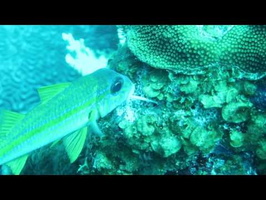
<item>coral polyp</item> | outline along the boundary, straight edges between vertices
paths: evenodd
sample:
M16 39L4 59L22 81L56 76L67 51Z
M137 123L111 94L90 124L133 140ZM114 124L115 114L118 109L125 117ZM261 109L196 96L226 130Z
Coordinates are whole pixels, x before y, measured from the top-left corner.
M266 43L264 38L266 37L266 25L222 25L218 26L208 25L171 25L136 25L134 26L121 26L125 32L129 49L142 61L153 67L164 69L190 74L204 73L208 67L219 67L220 64L226 65L231 68L239 68L245 72L265 75L266 71L266 62L265 49Z

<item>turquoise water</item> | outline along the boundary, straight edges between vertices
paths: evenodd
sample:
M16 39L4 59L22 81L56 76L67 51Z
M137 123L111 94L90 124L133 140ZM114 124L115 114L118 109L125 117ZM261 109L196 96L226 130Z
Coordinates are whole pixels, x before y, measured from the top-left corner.
M9 138L2 128L5 121L4 109L26 115L41 103L37 88L68 82L73 82L98 70L106 67L128 77L135 86L134 95L147 98L146 100L131 99L118 105L114 110L97 120L98 126L88 130L86 139L77 160L71 164L62 138L51 147L52 143L31 151L20 175L93 175L98 174L105 175L114 174L121 175L132 174L181 175L226 175L239 174L250 175L265 174L266 146L266 92L265 88L266 58L265 40L266 30L265 26L220 26L148 26L80 25L0 25L0 143ZM119 91L124 83L116 80L111 90ZM12 174L9 167L3 164L1 174ZM0 157L5 155L4 146L0 150ZM102 135L94 134L96 128Z

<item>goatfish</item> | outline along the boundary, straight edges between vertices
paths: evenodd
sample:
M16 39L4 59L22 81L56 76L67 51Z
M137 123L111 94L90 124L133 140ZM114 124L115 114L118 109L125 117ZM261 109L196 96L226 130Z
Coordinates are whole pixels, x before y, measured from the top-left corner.
M47 86L37 89L41 100L39 104L26 114L21 114L10 111L3 111L0 117L0 165L8 166L12 173L16 175L20 174L30 153L50 143L52 144L62 140L71 164L77 159L84 145L87 133L93 130L99 133L100 131L97 125L97 120L104 117L109 113L128 99L133 94L135 87L129 78L114 71L106 68L102 68L91 74L82 77L71 83L61 83L50 86Z

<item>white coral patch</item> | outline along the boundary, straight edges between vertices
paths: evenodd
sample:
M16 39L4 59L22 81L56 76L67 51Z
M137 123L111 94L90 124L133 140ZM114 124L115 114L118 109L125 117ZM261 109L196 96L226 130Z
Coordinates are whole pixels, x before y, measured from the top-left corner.
M124 33L122 28L117 28L117 33L119 41L120 44L123 45L125 44L126 40L126 38L125 33Z
M72 34L64 33L62 33L62 39L66 41L70 44L66 47L68 49L69 53L65 56L65 60L68 64L79 72L83 75L86 75L92 73L98 69L106 67L108 60L105 56L100 56L98 59L90 48L86 47L84 43L84 39L75 40ZM73 55L74 52L74 57Z
M129 105L124 106L126 107L122 106L124 107L119 107L116 109L117 115L117 116L121 116L124 115L124 119L130 122L134 122L136 118L135 113L131 106Z

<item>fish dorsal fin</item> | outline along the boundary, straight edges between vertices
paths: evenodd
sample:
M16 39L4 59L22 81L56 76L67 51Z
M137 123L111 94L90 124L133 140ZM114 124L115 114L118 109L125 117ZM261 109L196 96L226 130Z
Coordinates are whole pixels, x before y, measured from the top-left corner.
M78 157L84 145L86 139L87 131L87 127L85 127L81 129L76 131L68 136L66 136L63 140L64 145L69 158L71 163L73 163Z
M26 162L29 155L26 155L22 156L5 164L6 165L9 167L12 172L12 174L17 175L19 175L23 168Z
M38 89L38 92L42 103L47 101L51 99L58 94L68 87L71 83L60 83L58 84L47 86L42 87Z
M23 119L25 115L23 114L18 113L7 110L3 110L0 115L0 138L3 137L7 136L7 135L12 127L17 123Z

